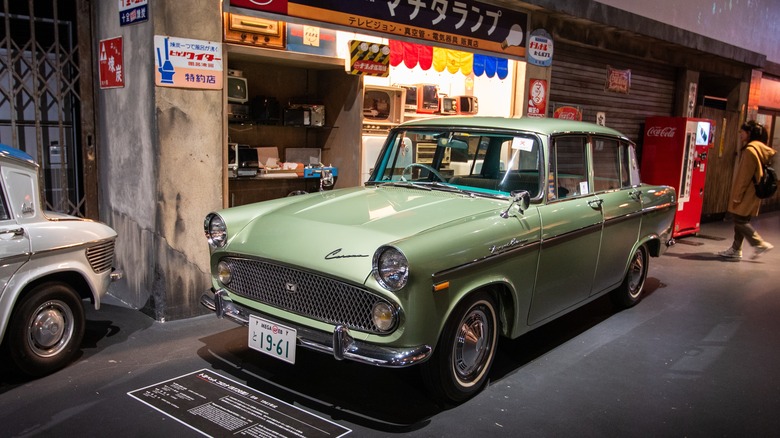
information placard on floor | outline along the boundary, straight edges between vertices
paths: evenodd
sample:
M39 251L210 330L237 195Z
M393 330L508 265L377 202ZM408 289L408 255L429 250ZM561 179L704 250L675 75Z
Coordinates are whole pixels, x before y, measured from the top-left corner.
M187 426L209 436L223 436L227 434L254 437L276 436L285 437L343 437L352 431L334 422L315 415L209 370L204 369L129 392L130 396L175 419Z

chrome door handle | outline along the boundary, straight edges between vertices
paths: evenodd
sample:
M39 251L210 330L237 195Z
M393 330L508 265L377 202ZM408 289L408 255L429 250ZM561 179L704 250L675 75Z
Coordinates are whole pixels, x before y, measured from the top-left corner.
M12 229L0 231L0 236L5 239L10 239L22 236L24 235L24 228L19 228L17 229Z
M600 209L603 203L603 200L601 199L595 199L597 200L592 200L588 201L588 205L595 209Z

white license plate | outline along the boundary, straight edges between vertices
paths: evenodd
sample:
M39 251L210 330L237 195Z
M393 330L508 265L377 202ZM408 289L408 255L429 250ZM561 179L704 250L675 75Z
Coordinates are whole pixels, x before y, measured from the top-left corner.
M279 359L293 364L295 363L296 341L296 329L284 326L250 314L248 336L248 346L251 348Z

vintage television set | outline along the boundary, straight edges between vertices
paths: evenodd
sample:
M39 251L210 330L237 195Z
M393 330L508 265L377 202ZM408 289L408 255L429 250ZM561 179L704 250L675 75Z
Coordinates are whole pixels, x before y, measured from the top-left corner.
M406 90L401 87L394 87L371 85L365 85L363 97L363 132L386 132L391 128L403 122L403 109L405 100Z
M476 96L456 96L457 102L457 114L478 114L478 100Z
M405 95L405 99L404 110L407 111L416 112L417 108L417 87L414 85L395 85L402 88L406 91Z
M417 105L416 112L421 113L433 114L439 112L439 102L438 87L433 84L416 84L416 88L417 96L416 101Z
M256 176L259 168L257 149L245 144L228 143L228 173L230 177L239 176Z
M249 100L248 85L247 79L238 75L228 75L227 82L227 99L228 103L246 104Z
M439 113L443 115L453 115L459 113L458 108L458 99L453 97L445 96L440 96L439 99Z

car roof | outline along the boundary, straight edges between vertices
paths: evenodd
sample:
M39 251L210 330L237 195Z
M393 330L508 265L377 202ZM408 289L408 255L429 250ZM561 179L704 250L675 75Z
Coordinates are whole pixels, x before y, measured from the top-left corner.
M542 135L550 135L572 133L583 133L615 136L630 141L626 136L614 129L592 123L552 118L535 118L529 117L513 118L486 116L442 116L402 123L401 128L439 126L444 127L471 128L505 129L535 132Z
M29 165L35 166L35 162L33 158L28 154L16 148L0 143L0 157L5 157L17 160Z

